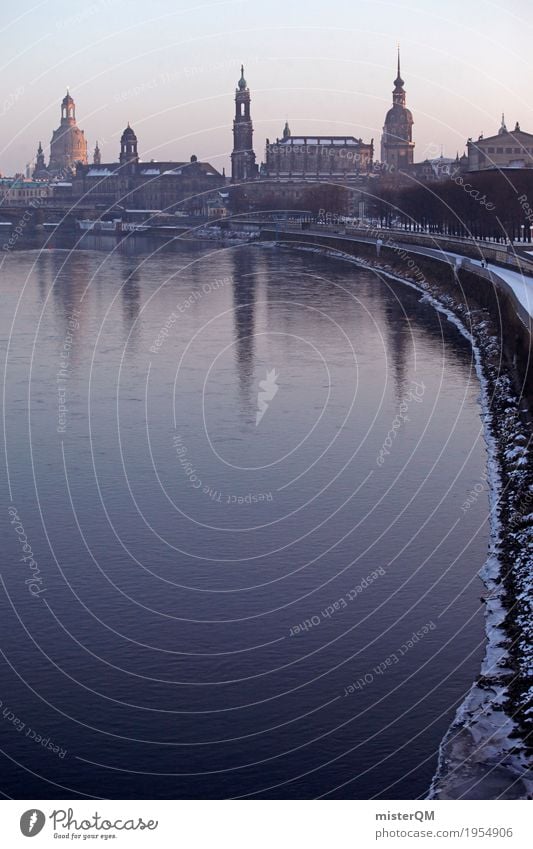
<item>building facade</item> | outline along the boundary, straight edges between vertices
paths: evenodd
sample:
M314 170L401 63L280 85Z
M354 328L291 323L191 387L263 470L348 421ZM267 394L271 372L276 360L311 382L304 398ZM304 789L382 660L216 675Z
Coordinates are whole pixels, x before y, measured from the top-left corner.
M265 162L261 169L261 176L270 179L332 181L345 181L370 173L373 167L373 141L366 143L352 136L292 136L288 123L284 127L283 137L271 143L267 138Z
M108 210L118 206L130 209L139 209L151 211L182 212L194 215L207 215L214 198L218 199L218 190L225 185L225 177L208 163L198 161L196 156L192 156L188 162L156 161L142 162L138 152L138 142L135 132L128 124L121 137L118 162L105 163L101 161L101 154L97 145L91 166L78 164L73 182L73 195L86 203L105 206Z
M52 197L52 190L49 185L40 181L29 179L25 179L21 177L16 179L0 178L0 204L7 207L14 206L38 206L47 198Z
M467 169L469 172L496 169L518 169L533 168L533 134L522 131L518 121L512 133L506 128L504 115L502 115L502 122L497 134L486 138L481 135L476 142L469 138L467 143L468 161Z
M411 112L406 106L406 94L400 70L400 51L398 47L397 76L394 82L393 99L393 105L386 114L381 143L381 161L392 170L398 171L406 170L413 164L415 147L412 137L413 118Z

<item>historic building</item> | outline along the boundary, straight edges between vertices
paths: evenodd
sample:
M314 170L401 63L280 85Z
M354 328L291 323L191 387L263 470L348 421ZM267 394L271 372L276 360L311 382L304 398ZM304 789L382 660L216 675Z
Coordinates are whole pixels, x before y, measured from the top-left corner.
M229 200L233 212L270 209L287 209L315 211L321 208L343 207L347 212L360 205L362 188L366 178L372 173L374 148L372 139L369 143L349 135L318 135L292 136L288 121L284 126L281 137L272 143L267 138L265 162L258 168L253 147L253 127L250 109L250 92L241 65L241 75L235 95L235 116L233 124L232 183Z
M219 201L218 190L225 185L225 177L208 163L198 161L196 156L192 156L188 162L156 161L142 162L138 152L138 141L135 133L129 124L121 136L119 162L103 163L98 144L95 148L92 165L78 165L73 182L73 196L82 199L87 203L102 205L109 209L119 206L129 209L158 210L169 212L181 211L194 215L207 215L214 198Z
M394 82L393 103L386 116L381 143L381 161L392 170L406 170L413 164L414 152L414 144L412 137L413 118L411 112L406 106L406 94L400 70L400 51L398 47L397 76Z
M518 122L512 132L507 129L504 116L502 114L502 122L497 134L486 138L481 135L476 142L469 138L467 143L468 159L467 168L468 172L495 169L521 169L533 167L533 134L522 131Z
M53 133L50 145L50 158L48 166L45 166L44 155L41 142L39 142L34 177L38 178L65 177L74 172L77 163L87 164L88 160L87 155L87 144L83 130L79 129L76 122L75 103L68 91L61 104L61 118L60 125Z
M318 181L345 181L370 173L373 166L373 138L369 144L352 136L293 136L287 122L282 137L274 142L266 141L266 158L261 170L261 177L273 179L308 179Z
M382 180L397 184L430 183L442 182L455 177L465 171L467 158L465 154L460 158L458 152L455 159L444 157L441 153L440 157L431 159L427 158L421 162L415 163L397 174L388 170L386 166L382 170Z
M293 136L287 121L283 130L282 137L271 143L267 138L265 161L259 170L253 148L253 126L250 109L251 97L242 66L241 73L235 95L235 115L233 123L233 150L231 155L232 171L232 183L242 183L259 178L280 181L320 181L347 182L372 172L374 151L373 140L368 144L350 135L328 136L315 135Z
M43 201L52 196L52 189L50 185L41 181L37 181L21 177L16 179L10 178L0 178L0 204L7 207L16 206L40 206Z
M235 97L235 115L233 125L233 150L231 156L231 176L232 182L237 183L255 179L258 175L258 167L256 163L256 158L253 148L253 127L250 109L251 100L249 88L244 77L244 67L241 65L241 77L238 82Z

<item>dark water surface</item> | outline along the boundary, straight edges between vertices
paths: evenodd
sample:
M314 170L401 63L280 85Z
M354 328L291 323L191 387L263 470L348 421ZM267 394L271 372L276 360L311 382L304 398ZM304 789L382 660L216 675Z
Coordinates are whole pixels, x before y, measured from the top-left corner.
M436 766L438 745L478 670L484 641L479 571L487 551L486 453L480 430L479 388L469 345L452 324L410 289L329 258L247 246L186 245L171 252L33 251L6 255L2 269L1 346L6 353L1 619L2 793L19 798L103 797L182 798L264 797L415 798L426 793ZM480 493L466 512L461 506L476 484ZM258 424L258 392L267 398Z

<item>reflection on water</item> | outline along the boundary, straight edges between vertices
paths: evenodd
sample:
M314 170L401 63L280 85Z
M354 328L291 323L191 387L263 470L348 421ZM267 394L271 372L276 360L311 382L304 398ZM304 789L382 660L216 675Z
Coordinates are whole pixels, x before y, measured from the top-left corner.
M232 278L235 352L236 362L239 378L239 387L242 406L249 409L251 402L251 389L253 377L254 349L254 316L256 289L256 257L253 251L246 251L234 250L232 254L233 265Z
M2 350L7 353L5 507L15 505L39 571L38 594L28 591L29 569L12 522L5 523L2 611L2 699L9 712L65 753L61 756L9 722L2 724L3 792L17 798L58 798L58 794L132 798L154 797L415 798L425 794L435 769L438 745L479 667L484 635L477 578L487 547L487 500L484 492L466 513L460 509L466 495L482 478L485 460L471 351L457 330L413 291L347 265L316 256L245 246L181 245L154 251L140 239L110 250L26 252L7 256L3 268Z

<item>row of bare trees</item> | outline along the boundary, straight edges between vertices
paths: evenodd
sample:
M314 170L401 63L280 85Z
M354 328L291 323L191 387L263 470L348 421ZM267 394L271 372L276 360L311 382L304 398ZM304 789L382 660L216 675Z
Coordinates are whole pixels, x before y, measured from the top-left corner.
M503 242L524 238L527 242L532 240L533 210L533 170L508 170L500 172L482 172L458 175L438 182L420 184L415 182L399 184L381 182L367 194L366 204L367 214L383 226L399 226L409 230L439 233L457 236L471 236Z

